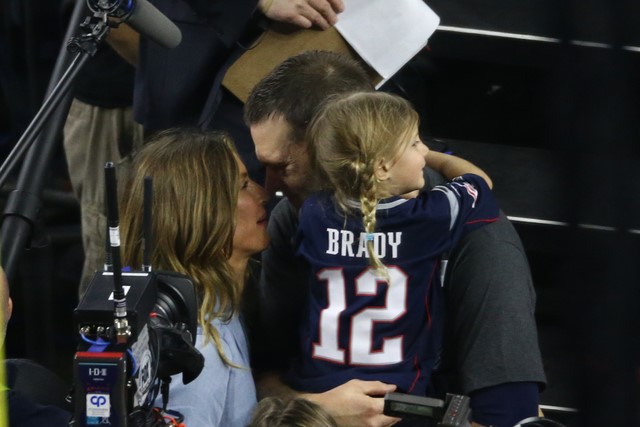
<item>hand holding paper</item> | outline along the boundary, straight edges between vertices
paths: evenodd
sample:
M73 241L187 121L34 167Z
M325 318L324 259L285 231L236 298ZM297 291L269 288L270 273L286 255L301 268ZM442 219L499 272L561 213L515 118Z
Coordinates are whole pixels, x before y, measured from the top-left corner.
M336 28L348 43L384 80L377 85L378 87L391 77L426 45L429 38L439 25L440 19L422 0L345 0L345 10L340 16Z
M438 26L440 18L421 0L272 0L272 9L280 2L291 5L300 2L319 4L323 1L331 4L335 12L338 2L344 3L344 12L338 14L338 21L335 26L323 31L315 29L279 29L274 26L265 32L253 48L244 53L228 70L222 84L244 103L254 85L275 67L287 58L308 50L328 50L348 55L362 62L366 70L371 76L371 81L378 88L391 77L422 49L426 46L428 39ZM271 0L263 0L266 4Z

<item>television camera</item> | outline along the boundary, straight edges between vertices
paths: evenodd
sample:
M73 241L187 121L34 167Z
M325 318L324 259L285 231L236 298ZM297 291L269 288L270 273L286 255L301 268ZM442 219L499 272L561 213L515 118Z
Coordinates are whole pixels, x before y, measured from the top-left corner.
M74 360L73 422L75 426L154 427L177 425L182 422L181 414L167 409L171 376L182 373L182 380L186 384L194 380L200 373L204 365L204 357L194 346L197 330L198 298L193 282L186 276L172 272L152 271L149 260L151 236L151 179L145 179L144 198L144 248L142 271L122 272L119 251L120 244L117 211L115 172L112 163L107 163L105 174L107 188L109 256L106 257L105 270L95 273L74 314L74 325L79 338ZM155 406L158 395L162 396L162 407Z

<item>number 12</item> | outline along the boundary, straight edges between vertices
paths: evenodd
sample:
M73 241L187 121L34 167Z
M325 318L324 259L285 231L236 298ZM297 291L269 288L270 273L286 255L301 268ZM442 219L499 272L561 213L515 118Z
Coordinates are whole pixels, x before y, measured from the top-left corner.
M373 350L373 330L375 322L394 322L406 313L408 276L396 266L387 266L389 280L381 279L372 267L367 268L355 281L355 294L361 296L373 296L378 292L378 283L383 281L388 284L385 305L381 307L368 307L355 314L351 317L349 336L350 357L349 364L368 365L381 365L398 363L403 360L403 336L387 337L383 339L383 344L380 350ZM346 285L342 268L324 269L317 274L318 279L325 282L327 287L328 305L320 312L319 331L319 341L313 344L313 357L324 359L341 364L345 364L345 350L340 348L338 342L340 329L339 324L340 318L346 307Z

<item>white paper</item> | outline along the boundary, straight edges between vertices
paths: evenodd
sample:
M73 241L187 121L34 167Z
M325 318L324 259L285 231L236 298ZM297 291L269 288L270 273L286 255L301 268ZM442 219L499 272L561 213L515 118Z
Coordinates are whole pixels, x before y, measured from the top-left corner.
M426 45L430 37L439 25L440 19L422 0L344 0L345 11L338 15L338 22L336 28L347 42L384 80L377 85L378 88L391 77Z

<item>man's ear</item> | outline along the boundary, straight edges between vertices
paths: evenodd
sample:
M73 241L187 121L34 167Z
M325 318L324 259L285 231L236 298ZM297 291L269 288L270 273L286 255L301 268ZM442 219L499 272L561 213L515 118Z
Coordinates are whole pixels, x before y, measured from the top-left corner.
M382 159L377 162L374 173L376 178L379 182L389 180L390 176L391 163L386 162Z

